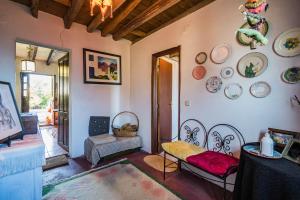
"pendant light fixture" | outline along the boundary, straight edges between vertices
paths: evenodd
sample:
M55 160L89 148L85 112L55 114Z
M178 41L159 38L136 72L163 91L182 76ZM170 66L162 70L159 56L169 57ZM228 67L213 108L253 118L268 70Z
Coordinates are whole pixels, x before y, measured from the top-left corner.
M32 57L33 48L32 48L30 44L28 48L27 46L27 59L22 60L21 63L21 71L24 72L35 72L36 70L36 66L35 62L31 59Z
M90 15L93 16L94 14L94 9L97 5L98 6L101 13L101 21L104 21L105 20L106 12L107 12L109 8L110 10L110 16L112 19L113 15L113 9L112 0L90 0Z

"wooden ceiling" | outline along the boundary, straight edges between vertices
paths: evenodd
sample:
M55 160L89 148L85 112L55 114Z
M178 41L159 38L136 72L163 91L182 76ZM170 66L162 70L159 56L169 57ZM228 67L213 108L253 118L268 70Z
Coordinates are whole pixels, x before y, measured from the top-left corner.
M93 32L97 29L101 31L102 36L112 35L114 40L126 39L131 41L134 43L144 38L158 30L197 10L214 1L215 0L113 0L114 6L113 18L107 17L103 23L101 20L101 16L97 8L95 9L94 16L90 16L90 0L11 0L29 7L33 16L38 18L38 10L43 11L59 17L63 19L66 30L67 29L71 28L73 21L87 26L87 32Z

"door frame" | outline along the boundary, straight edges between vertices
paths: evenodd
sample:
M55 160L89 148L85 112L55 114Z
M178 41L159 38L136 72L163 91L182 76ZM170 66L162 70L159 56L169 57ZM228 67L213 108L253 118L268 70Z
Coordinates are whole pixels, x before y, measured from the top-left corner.
M33 75L49 76L54 78L53 91L52 90L53 94L53 95L55 99L56 87L55 83L56 77L56 75L50 75L41 73L29 72L22 72L21 70L20 75L20 77L21 81L20 79L21 89L21 110L23 110L23 89L24 91L23 85L22 74L28 74L28 76ZM29 93L30 95L30 84L29 85L29 89L28 87ZM30 78L28 82L30 83L30 82ZM29 109L30 111L30 107L29 105ZM30 99L30 96L29 97Z
M72 81L71 77L72 71L72 50L68 48L51 45L40 42L36 42L31 40L20 38L16 38L15 43L15 50L16 48L16 43L30 44L35 45L41 47L49 48L61 51L67 52L69 56L69 151L68 151L70 156L72 157L72 150L73 152L72 143L72 139L73 135L72 134L73 130L72 125L73 125L72 116L72 108L71 104L72 100ZM63 44L60 45L63 46ZM16 62L15 65L16 67ZM16 58L16 55L15 56Z
M158 153L158 116L157 107L158 103L157 84L158 79L157 74L157 68L156 70L157 62L158 58L167 55L179 52L179 56L178 81L178 130L176 131L179 131L180 125L180 101L181 81L181 47L179 44L179 46L168 49L154 54L152 54L152 58L151 87L151 150L152 154L154 154Z

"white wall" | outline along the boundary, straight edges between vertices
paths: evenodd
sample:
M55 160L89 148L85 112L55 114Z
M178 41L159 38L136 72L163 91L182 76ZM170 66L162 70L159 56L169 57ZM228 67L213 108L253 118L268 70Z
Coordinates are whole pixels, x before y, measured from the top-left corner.
M245 137L247 142L258 140L260 132L264 131L269 127L300 131L300 107L291 107L290 96L295 95L300 96L300 86L287 84L282 82L280 76L285 69L292 66L300 66L300 56L289 58L278 57L272 50L272 44L277 35L290 28L300 26L299 16L300 0L269 0L270 7L266 15L270 28L268 35L270 42L267 46L259 47L256 51L264 53L269 58L269 67L261 76L250 79L241 77L236 70L233 78L224 81L224 85L233 82L238 82L243 86L244 92L238 100L229 100L224 96L223 87L221 91L215 94L207 92L205 85L207 79L211 76L219 74L222 67L230 66L236 69L237 62L243 56L251 51L249 47L240 46L236 40L235 31L244 23L243 17L238 10L241 1L233 0L216 0L215 2L172 24L133 45L131 49L131 100L132 110L140 116L140 132L144 141L144 150L151 152L151 58L152 54L181 44L181 121L190 118L196 118L203 122L207 129L218 123L228 123L237 127ZM198 52L205 51L209 55L213 47L222 43L227 43L232 46L233 54L224 64L218 65L214 64L209 60L204 64L207 70L207 76L202 80L198 81L192 78L192 69L196 66L195 57ZM253 98L249 92L249 86L257 81L266 81L272 86L272 93L268 97L261 99ZM191 107L184 107L184 100L191 100Z
M55 16L39 11L39 19L35 19L29 12L29 8L7 0L1 0L0 9L0 80L10 82L15 89L16 82L15 71L15 43L17 38L55 47L67 49L71 50L70 93L70 151L72 158L83 154L83 144L84 140L88 135L88 123L90 115L101 115L112 116L121 110L125 110L129 109L130 88L130 42L124 40L117 42L113 41L110 36L105 38L101 37L99 32L91 33L87 33L86 27L79 24L73 23L72 27L68 30L64 29L63 20ZM86 48L122 55L122 80L123 84L119 86L83 84L83 75L82 48Z
M37 60L35 61L36 65L36 69L35 73L45 75L55 75L56 77L56 83L58 83L58 63L56 62L52 62L50 65L46 65L46 61L41 61ZM16 58L15 64L16 70L16 78L15 82L16 82L15 92L16 100L19 110L21 110L21 80L20 75L22 66L21 65L21 61L25 58L17 57Z

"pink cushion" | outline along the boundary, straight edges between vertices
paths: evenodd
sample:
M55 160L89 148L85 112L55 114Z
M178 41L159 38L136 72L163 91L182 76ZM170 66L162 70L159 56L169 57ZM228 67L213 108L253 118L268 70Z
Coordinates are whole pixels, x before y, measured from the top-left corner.
M239 160L239 159L232 157L232 156L217 152L211 151L206 151L206 152L195 155L189 156L186 160L188 161L187 162L212 174L220 176L223 176L231 166L238 166Z

